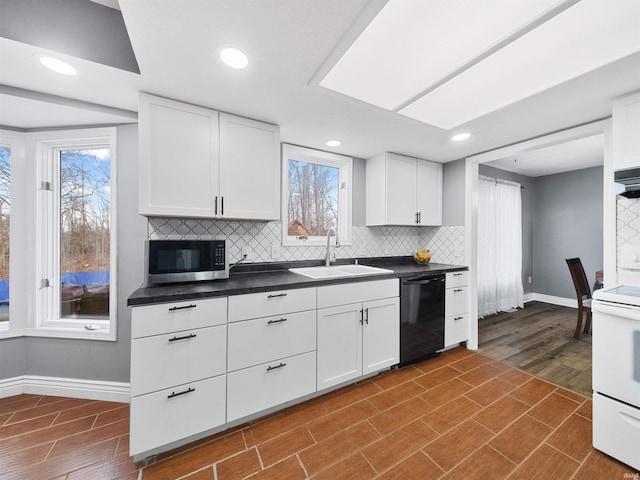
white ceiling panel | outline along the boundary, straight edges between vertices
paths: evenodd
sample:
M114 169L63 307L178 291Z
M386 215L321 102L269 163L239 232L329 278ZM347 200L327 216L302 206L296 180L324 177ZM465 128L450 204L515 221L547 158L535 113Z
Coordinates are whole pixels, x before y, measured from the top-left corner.
M563 3L556 0L496 0L474 1L464 0L427 1L390 0L319 84L324 87L392 111L470 60L541 15L555 5Z
M447 130L589 72L640 50L640 2L636 0L583 0L462 73L403 109L398 113Z
M522 152L486 164L494 167L532 177L561 173L579 169L602 166L604 161L604 135L594 135L559 144Z

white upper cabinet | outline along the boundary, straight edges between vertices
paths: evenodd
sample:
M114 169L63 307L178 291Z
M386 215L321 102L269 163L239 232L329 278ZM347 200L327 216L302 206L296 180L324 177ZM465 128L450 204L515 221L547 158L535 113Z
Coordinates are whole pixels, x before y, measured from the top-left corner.
M139 110L139 213L152 216L171 216L214 217L214 198L218 183L219 139L218 113L202 108L144 94L140 94Z
M367 160L366 166L366 225L407 225L430 226L442 224L442 165L424 160L404 156L391 153L386 154Z
M633 168L640 168L640 92L639 92L616 99L613 104L612 136L613 162L612 161L614 170Z
M279 129L276 125L267 124L220 112L220 191L222 213L223 217L259 220L278 220L280 213L280 188Z
M139 109L139 213L144 215L262 220L279 220L280 163L279 158L279 127L199 107L141 93Z

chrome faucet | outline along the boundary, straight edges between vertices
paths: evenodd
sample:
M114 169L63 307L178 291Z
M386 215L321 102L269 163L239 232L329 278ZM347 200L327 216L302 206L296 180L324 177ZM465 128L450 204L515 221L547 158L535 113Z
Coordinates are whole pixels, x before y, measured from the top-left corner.
M333 232L335 237L335 244L336 248L340 247L340 244L338 235L336 230L334 227L330 227L327 231L327 243L326 254L325 265L330 267L331 261L330 236L331 232Z

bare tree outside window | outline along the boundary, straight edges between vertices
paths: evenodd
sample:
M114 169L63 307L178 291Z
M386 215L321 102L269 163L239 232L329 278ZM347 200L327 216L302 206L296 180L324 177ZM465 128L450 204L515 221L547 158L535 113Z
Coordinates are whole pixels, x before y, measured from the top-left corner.
M10 229L11 193L11 160L10 151L7 147L0 146L0 322L4 322L9 320L9 271L10 249Z
M299 161L288 159L288 216L289 234L293 236L324 236L329 228L338 226L339 168L309 162Z
M111 192L110 149L105 148L86 150L64 150L60 152L60 245L61 317L90 317L109 318L109 312Z

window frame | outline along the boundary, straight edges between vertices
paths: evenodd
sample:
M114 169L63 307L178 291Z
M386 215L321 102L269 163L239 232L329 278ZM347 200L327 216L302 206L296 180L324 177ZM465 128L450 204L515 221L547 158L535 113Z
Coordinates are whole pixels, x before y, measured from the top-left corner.
M338 203L339 207L338 214L338 236L341 245L352 245L352 203L353 181L353 158L346 156L300 146L282 143L282 211L281 215L282 231L282 246L313 246L326 245L326 236L310 236L305 239L288 235L288 209L289 187L288 164L289 160L293 160L333 167L339 169L338 182L339 186ZM331 243L335 246L335 237L332 237Z
M10 249L13 250L11 247L14 242L14 224L16 216L13 213L13 206L15 185L14 178L14 158L19 156L19 152L23 152L23 144L14 136L4 131L0 131L0 146L7 148L10 153L11 184L10 189L11 206L10 229ZM17 323L12 320L12 306L14 303L12 289L10 289L9 306L9 317L8 321L0 322L0 338L3 338L11 330L12 324ZM11 252L9 262L9 279L11 279L12 266L15 262L13 253Z
M117 166L116 136L115 128L55 132L35 136L34 208L35 212L34 236L33 241L35 256L35 274L33 278L34 317L28 329L27 335L116 341L117 337ZM93 148L110 148L110 263L109 320L70 319L60 318L60 225L60 152L64 150ZM41 279L48 279L52 286L42 288ZM43 189L42 182L50 182L51 190ZM98 330L87 329L89 325L98 326Z

